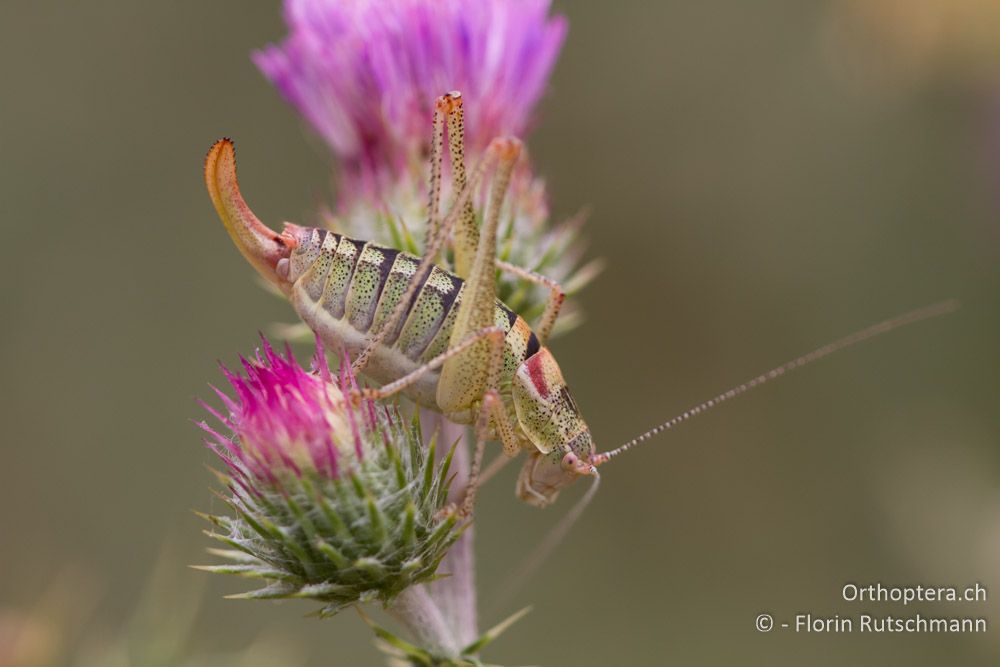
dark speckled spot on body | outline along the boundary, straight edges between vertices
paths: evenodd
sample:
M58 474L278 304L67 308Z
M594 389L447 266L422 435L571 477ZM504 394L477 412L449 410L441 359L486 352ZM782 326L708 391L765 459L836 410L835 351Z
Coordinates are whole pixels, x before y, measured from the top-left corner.
M315 302L321 298L334 260L334 253L337 246L337 238L326 233L325 232L314 237L319 242L319 250L318 255L300 279L302 287L310 299Z
M365 244L342 236L334 254L334 258L320 303L323 308L334 318L339 320L344 317L347 296L357 263Z
M529 336L525 358L526 359L533 357L540 349L540 343L535 333L532 331Z
M513 327L518 316L518 315L511 310L511 309L501 302L498 301L497 306L507 317L507 322L506 331L510 331Z
M364 246L359 255L348 292L345 309L345 316L353 328L360 332L368 332L371 326L382 290L398 251L385 248L370 242Z
M419 262L416 258L401 252L396 255L383 286L370 329L376 331L382 327L386 319L390 317L404 295L410 280L416 271ZM398 330L387 333L383 343L390 346L396 341Z
M433 340L448 317L461 285L461 281L451 274L437 267L433 267L409 310L408 316L397 340L396 347L406 356L415 361L419 360L423 352Z

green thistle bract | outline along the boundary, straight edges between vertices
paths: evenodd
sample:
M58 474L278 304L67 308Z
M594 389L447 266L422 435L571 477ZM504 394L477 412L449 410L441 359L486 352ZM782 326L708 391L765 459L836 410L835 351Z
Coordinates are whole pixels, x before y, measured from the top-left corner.
M216 389L225 411L205 406L232 435L227 436L203 422L198 425L208 434L207 444L225 464L226 471L218 475L228 491L220 495L232 511L232 516L205 515L216 529L207 533L230 548L211 550L231 562L200 568L265 580L264 587L232 597L242 598L310 598L324 603L319 615L330 615L353 603L377 600L387 603L409 586L430 579L464 525L455 509L447 504L449 453L437 462L434 442L425 448L418 423L406 424L395 410L366 401L351 401L351 393L358 387L346 361L338 378L332 375L319 342L311 373L300 367L289 350L282 357L265 340L254 360L243 360L244 375L223 370L237 394L235 399Z

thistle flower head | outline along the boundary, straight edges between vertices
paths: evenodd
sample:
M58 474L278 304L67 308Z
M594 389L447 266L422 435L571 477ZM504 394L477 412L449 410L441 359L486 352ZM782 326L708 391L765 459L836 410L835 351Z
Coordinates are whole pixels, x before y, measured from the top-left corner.
M447 91L460 90L463 99L466 157L471 168L491 140L500 135L522 135L528 130L536 104L544 92L567 30L565 18L551 15L551 0L285 0L285 14L290 33L282 43L258 51L253 58L266 77L328 143L340 162L338 204L325 224L355 238L376 241L419 255L428 218L428 162L435 100ZM535 176L528 160L523 160L514 174L501 225L500 259L555 280L571 296L597 273L597 265L579 266L585 245L579 234L579 219L555 224L550 217L545 182ZM550 290L522 277L502 273L497 296L532 323L544 312ZM580 320L572 300L565 305L556 332L568 330ZM488 182L472 195L473 206L480 220L487 206ZM441 204L446 208L453 197L446 163Z
M543 92L567 30L563 17L549 17L549 0L290 0L284 4L289 34L282 44L271 46L253 55L258 67L330 145L346 169L370 175L407 169L409 160L425 155L434 100L448 90L462 90L467 106L467 128L470 150L478 154L495 136L525 133L536 103Z
M240 357L245 376L222 369L235 393L235 399L216 389L228 415L220 413L209 406L204 406L238 439L238 443L203 423L202 427L212 436L212 447L230 462L239 462L230 467L248 472L257 482L276 482L289 473L300 476L307 471L333 478L338 476L341 457L360 454L360 434L343 405L345 400L339 384L334 383L319 346L313 362L314 373L307 372L295 362L290 350L283 356L277 353L266 340L262 338L262 348L253 361Z
M225 464L226 499L233 516L207 516L217 529L210 535L231 548L213 552L234 561L231 565L210 566L205 569L261 578L269 584L240 598L305 597L325 602L322 613L333 613L346 605L375 598L387 603L410 585L431 578L444 555L460 533L458 517L447 504L449 458L435 462L433 449L424 448L418 426L408 427L395 412L367 401L353 401L350 395L358 387L347 362L338 376L330 370L319 342L310 372L302 368L290 353L279 354L265 341L253 360L243 360L243 374L224 371L236 395L232 397L217 390L224 410L205 406L221 423L222 433L203 421L200 426L208 435L207 444Z

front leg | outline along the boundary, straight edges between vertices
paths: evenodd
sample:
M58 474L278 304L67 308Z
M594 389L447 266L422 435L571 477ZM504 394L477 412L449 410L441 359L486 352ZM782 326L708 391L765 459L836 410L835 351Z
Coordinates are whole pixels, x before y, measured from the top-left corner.
M476 429L477 443L470 475L462 507L463 515L471 515L478 489L492 474L480 475L485 449L485 444L490 438L490 424L492 423L497 435L503 444L504 460L508 460L520 451L521 441L517 437L502 400L497 390L488 390L484 396Z

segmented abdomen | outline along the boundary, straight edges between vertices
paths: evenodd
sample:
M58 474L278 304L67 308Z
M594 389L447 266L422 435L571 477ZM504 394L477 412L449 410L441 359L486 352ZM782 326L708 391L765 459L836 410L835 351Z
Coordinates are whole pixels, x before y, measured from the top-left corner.
M379 330L402 299L410 280L417 270L419 258L372 242L357 241L323 229L312 229L308 240L302 240L289 259L289 279L293 282L292 302L301 318L333 348L345 347L351 356L359 354L366 344L369 334ZM434 266L408 306L401 324L387 333L365 372L375 380L385 383L399 378L447 350L461 298L463 279ZM496 305L495 323L506 331L500 392L507 397L511 378L519 365L539 350L539 341L526 322L498 300ZM406 394L416 402L435 409L438 372L430 372Z

